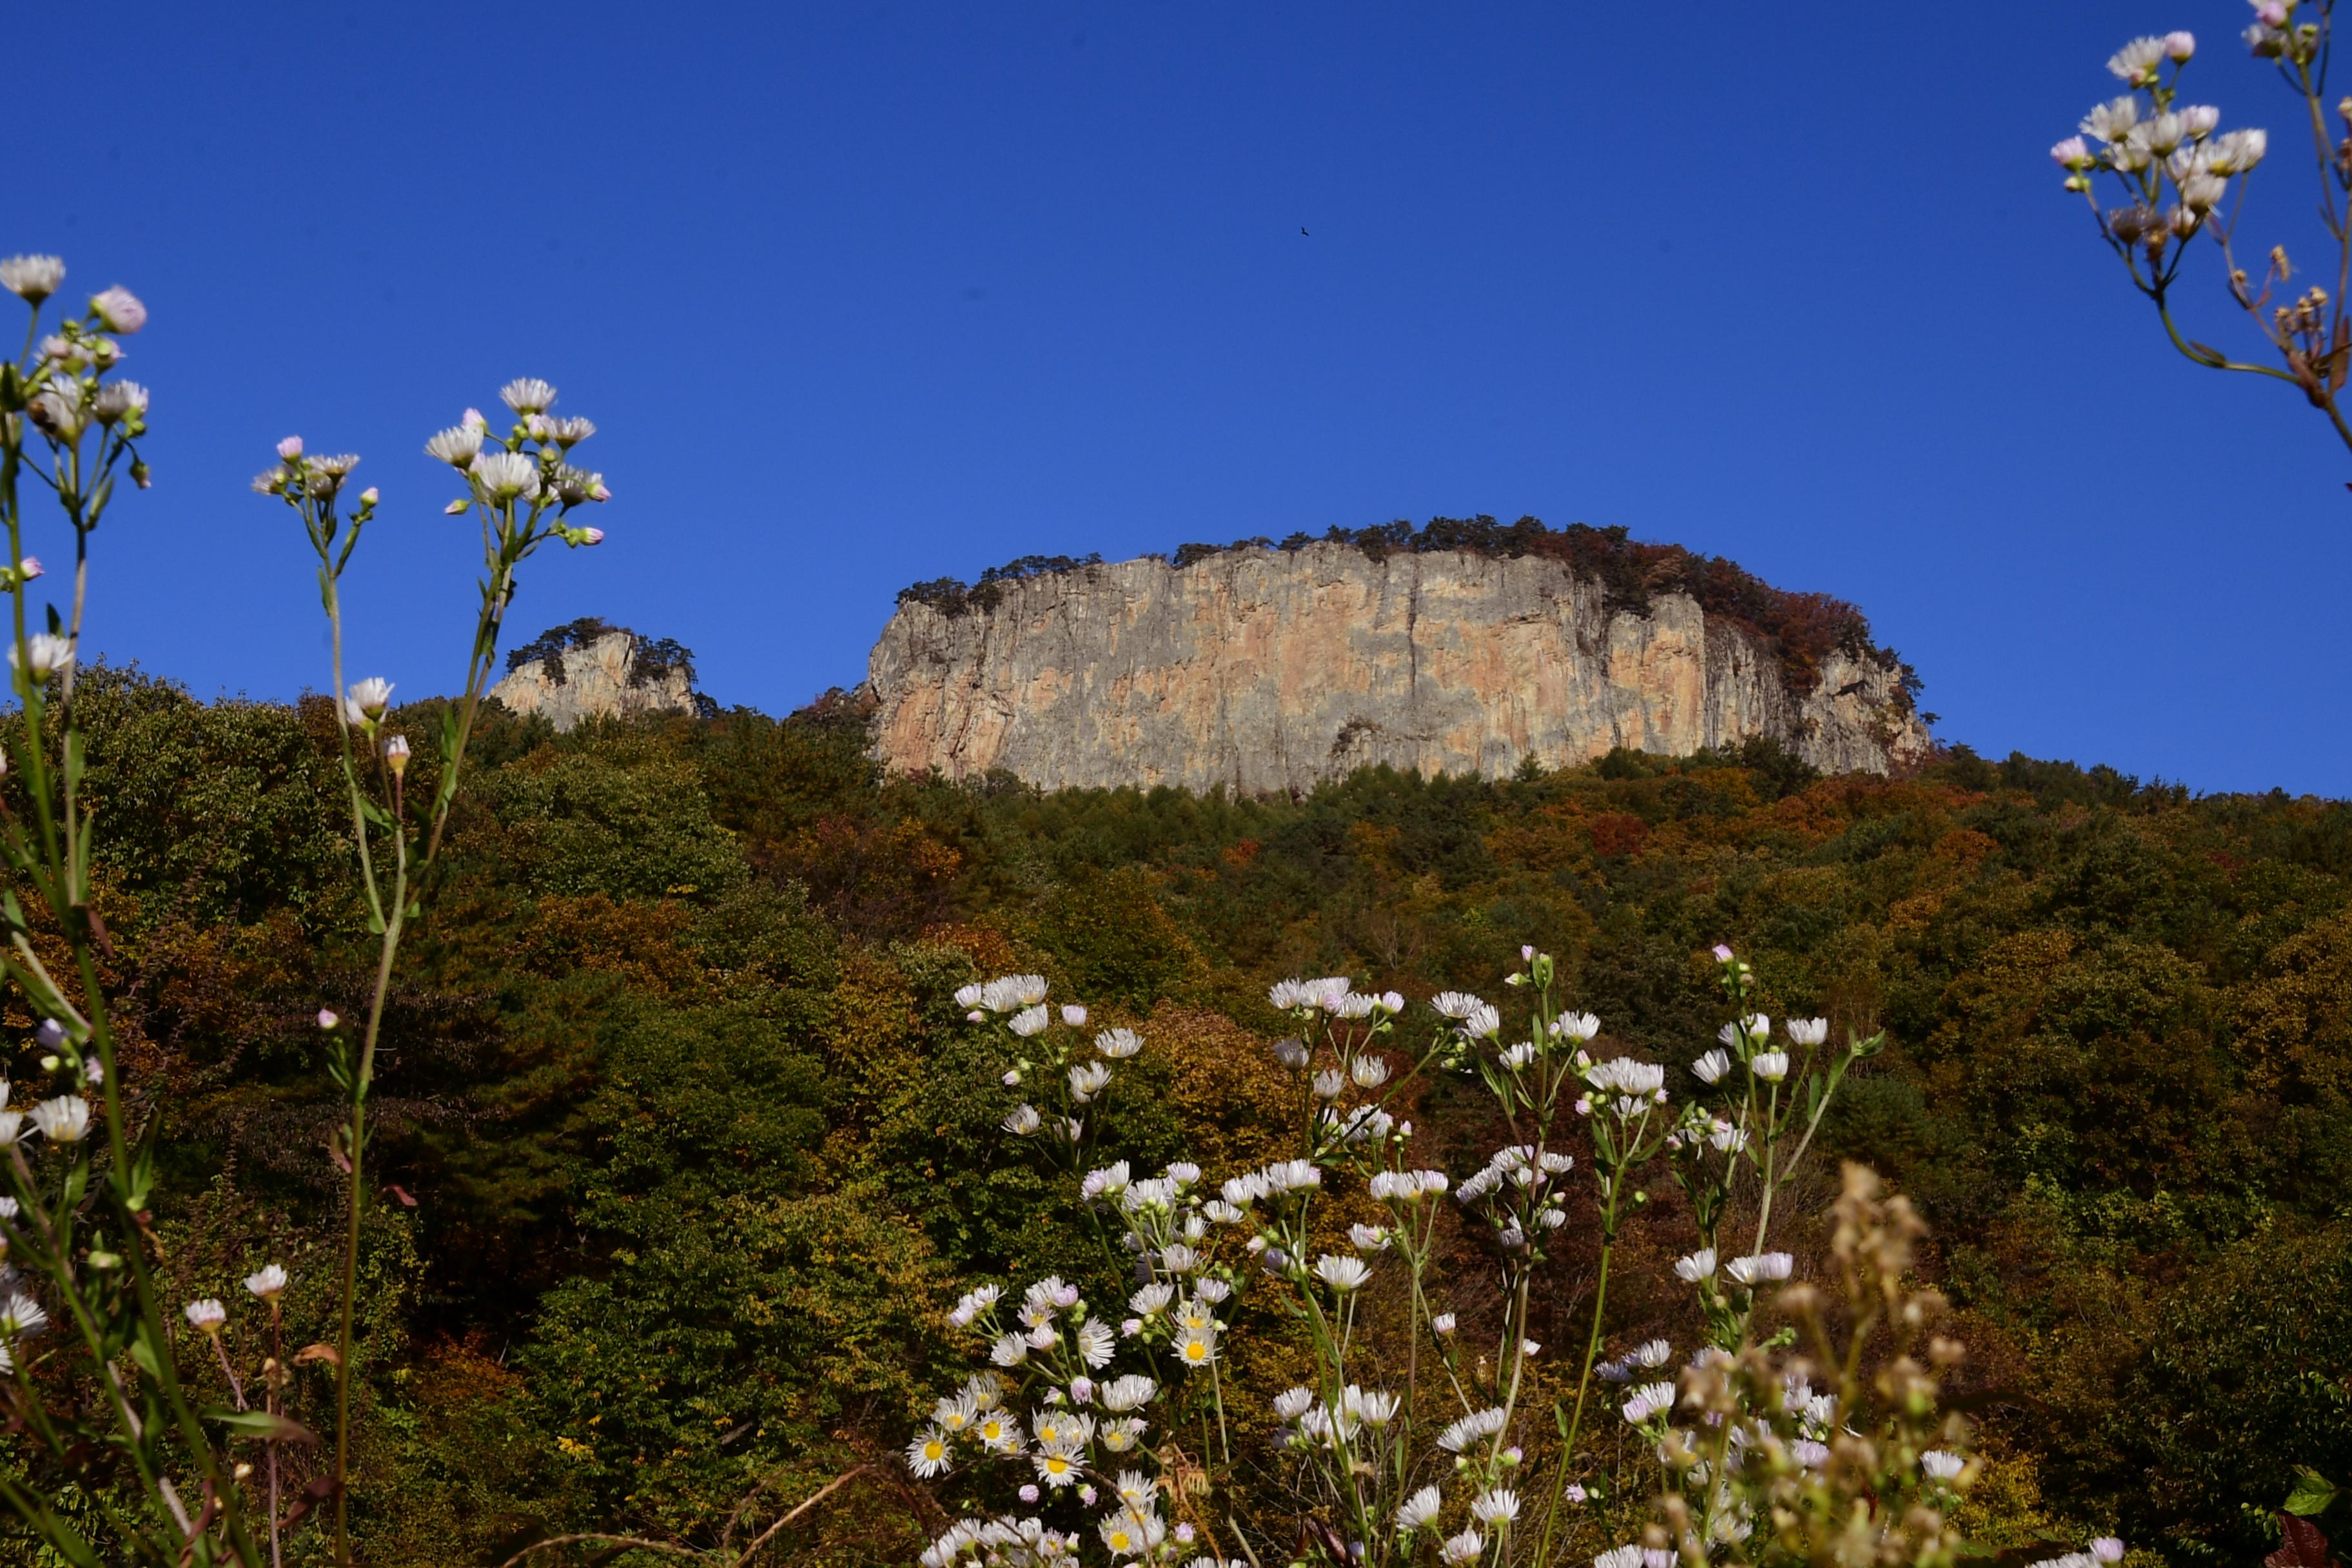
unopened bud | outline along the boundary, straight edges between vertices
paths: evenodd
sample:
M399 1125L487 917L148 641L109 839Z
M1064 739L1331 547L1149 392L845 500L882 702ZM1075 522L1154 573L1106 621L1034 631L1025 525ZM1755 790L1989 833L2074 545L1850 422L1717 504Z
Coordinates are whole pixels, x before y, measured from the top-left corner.
M323 1030L331 1030L337 1026L340 1021L338 1015L331 1010L321 1008L317 1015L318 1025Z
M303 439L298 436L290 436L280 440L276 446L276 452L281 460L289 461L301 457L306 447Z
M137 488L142 490L151 488L152 477L150 468L142 458L133 461L130 471Z
M588 527L578 531L580 542L585 545L593 546L602 542L605 536L604 531L601 528Z
M360 500L363 506L372 508L378 503L380 497L378 489L372 486L361 492Z
M395 777L403 776L411 754L411 747L404 736L394 735L387 740L384 746L384 753L386 763Z
M34 556L26 556L22 560L19 569L22 578L28 581L40 577L44 573L44 568L38 558Z
M468 510L470 503L463 499L450 501L445 508L445 515L454 516L462 515Z

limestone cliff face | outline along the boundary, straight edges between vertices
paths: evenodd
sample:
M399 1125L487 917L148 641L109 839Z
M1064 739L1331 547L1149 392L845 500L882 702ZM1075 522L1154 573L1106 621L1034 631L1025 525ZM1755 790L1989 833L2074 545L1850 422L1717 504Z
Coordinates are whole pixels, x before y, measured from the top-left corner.
M1293 551L1228 551L1181 570L1149 557L1003 584L999 603L953 616L927 603L901 603L869 658L876 755L890 770L969 776L1001 768L1040 786L1167 785L1255 793L1302 787L1380 762L1425 773L1506 773L1531 755L1547 766L1574 765L1622 746L1673 755L1768 735L1825 771L1885 773L1926 752L1929 737L1901 696L1899 670L1873 659L1831 654L1812 691L1792 692L1777 658L1752 635L1677 594L1657 597L1645 616L1607 608L1601 587L1550 559L1441 552L1371 557L1346 544L1317 544Z
M614 628L586 643L523 664L493 687L489 694L518 715L542 714L561 731L567 731L585 717L621 717L664 710L692 711L696 706L690 668L676 662L641 667L641 639L625 629Z

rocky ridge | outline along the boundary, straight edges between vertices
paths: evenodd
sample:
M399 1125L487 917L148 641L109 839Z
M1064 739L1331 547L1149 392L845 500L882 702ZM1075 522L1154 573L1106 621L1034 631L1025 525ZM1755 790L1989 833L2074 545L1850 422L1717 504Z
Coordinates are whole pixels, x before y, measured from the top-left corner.
M1794 675L1771 639L1678 592L1658 594L1638 609L1612 604L1601 584L1553 558L1442 550L1380 554L1325 542L1286 549L1234 548L1177 565L1157 557L1086 564L997 584L986 601L965 605L903 599L868 659L875 757L890 771L967 778L1003 769L1038 787L1157 785L1254 793L1303 788L1376 763L1421 773L1505 774L1530 757L1549 768L1584 763L1620 746L1671 755L1768 736L1824 771L1886 773L1925 755L1931 744L1896 658L1873 647L1838 647Z
M542 715L565 732L585 718L625 717L661 711L695 712L700 708L689 654L674 644L650 641L631 631L598 621L584 621L554 629L511 655L509 672L488 693L518 716Z

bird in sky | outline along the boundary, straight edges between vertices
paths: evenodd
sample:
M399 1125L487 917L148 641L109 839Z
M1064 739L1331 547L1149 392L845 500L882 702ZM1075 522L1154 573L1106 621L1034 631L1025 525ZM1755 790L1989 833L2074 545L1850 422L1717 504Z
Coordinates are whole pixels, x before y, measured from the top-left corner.
M1308 236L1308 231L1306 227L1302 226L1300 231L1303 236Z

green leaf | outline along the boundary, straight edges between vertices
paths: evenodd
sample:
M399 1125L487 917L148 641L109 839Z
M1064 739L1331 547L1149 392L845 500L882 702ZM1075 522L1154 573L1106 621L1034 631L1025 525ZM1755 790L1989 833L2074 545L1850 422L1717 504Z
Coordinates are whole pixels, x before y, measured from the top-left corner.
M162 1379L162 1364L150 1335L150 1327L142 1321L135 1327L128 1347L129 1353L143 1372L152 1378Z
M2335 1500L2338 1489L2335 1483L2309 1466L2298 1466L2296 1479L2284 1505L2286 1511L2304 1517L2316 1516L2326 1510Z
M264 1411L238 1411L215 1406L204 1412L205 1418L227 1428L232 1436L272 1441L315 1444L319 1437L308 1428L286 1417Z

